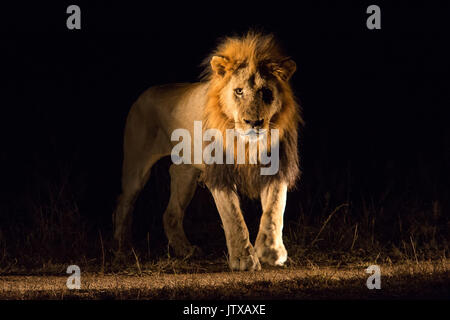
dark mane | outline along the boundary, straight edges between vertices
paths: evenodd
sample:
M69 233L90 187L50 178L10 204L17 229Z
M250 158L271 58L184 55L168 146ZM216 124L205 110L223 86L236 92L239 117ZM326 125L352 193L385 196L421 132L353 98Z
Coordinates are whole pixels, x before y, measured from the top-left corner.
M299 159L297 147L297 131L292 134L286 134L284 138L280 143L279 154L279 171L274 175L261 175L261 165L257 164L253 165L249 164L217 164L205 165L205 170L202 177L203 182L211 188L234 190L236 193L239 189L239 192L253 199L257 198L260 194L263 188L268 185L275 182L287 182L289 190L295 187L296 182L300 176L301 172L299 168Z

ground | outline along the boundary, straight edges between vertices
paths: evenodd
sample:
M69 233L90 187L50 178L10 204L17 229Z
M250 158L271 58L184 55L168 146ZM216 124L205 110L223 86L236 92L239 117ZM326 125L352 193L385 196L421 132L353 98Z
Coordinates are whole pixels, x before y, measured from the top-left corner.
M125 262L116 264L110 217L111 210L98 211L109 213L103 218L88 215L88 210L63 192L49 192L49 201L38 200L23 217L18 210L1 210L5 215L0 224L0 299L149 299L153 300L182 299L440 299L450 299L450 260L448 256L450 241L450 225L447 200L427 202L396 197L379 200L368 198L343 203L327 192L314 195L303 192L304 199L291 194L292 206L286 210L283 240L289 254L287 264L284 268L270 268L266 266L259 272L230 272L227 265L227 251L225 238L218 213L208 191L200 188L187 211L184 226L189 240L202 249L204 255L200 258L176 259L169 248L163 231L162 214L166 206L168 193L157 183L149 185L137 202L134 214L133 245ZM261 209L257 203L243 199L242 205L252 242L258 232ZM68 265L78 265L81 270L81 290L68 290L66 286L68 276L66 272ZM369 290L365 284L369 275L365 271L371 264L381 267L381 290Z
M105 273L89 271L81 274L81 290L69 290L66 285L68 276L65 272L42 275L6 275L0 277L0 299L152 299L156 300L179 299L328 299L450 299L450 258L431 261L406 261L394 264L385 263L379 264L381 272L381 289L368 290L366 282L369 275L365 270L370 264L334 265L322 266L311 264L307 266L297 266L293 263L283 268L266 268L258 272L229 272L223 260L210 261L204 260L192 262L169 258L147 265L137 264L124 271Z

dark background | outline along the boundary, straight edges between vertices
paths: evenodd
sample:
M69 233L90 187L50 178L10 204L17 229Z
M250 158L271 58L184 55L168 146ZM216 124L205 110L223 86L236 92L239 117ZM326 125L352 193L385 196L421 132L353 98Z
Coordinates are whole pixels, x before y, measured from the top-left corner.
M433 222L448 240L448 207L450 156L450 92L449 9L448 2L398 3L333 3L296 1L295 5L277 1L270 4L214 1L204 4L150 3L146 5L129 3L86 5L80 4L82 30L66 30L67 3L1 6L0 70L1 75L0 176L0 242L7 248L24 246L50 248L49 240L61 245L59 252L72 248L70 224L86 231L86 238L97 244L99 232L106 240L111 236L111 216L120 188L120 172L122 160L122 136L127 111L141 92L155 84L196 81L200 72L199 64L214 47L219 37L242 33L253 27L275 33L299 68L291 81L302 108L306 125L301 131L299 148L303 175L296 190L288 195L286 223L313 223L323 220L333 208L343 203L351 204L350 220L366 214L361 208L372 205L377 214L380 243L394 242L399 236L399 217L414 216L416 227L432 216L437 205L439 213ZM137 204L135 215L135 241L165 245L160 217L168 201L168 168L170 161L165 160L157 164L149 182ZM223 240L217 212L207 190L199 189L188 211L186 224L190 225L203 216L217 224L215 228L190 231L193 242ZM369 4L378 4L381 8L382 30L366 29L366 9ZM45 236L45 229L31 241L26 235L53 223L61 226L61 238ZM258 205L244 201L249 220L257 220ZM51 210L60 211L60 215L52 216ZM250 229L254 231L258 224L250 223Z

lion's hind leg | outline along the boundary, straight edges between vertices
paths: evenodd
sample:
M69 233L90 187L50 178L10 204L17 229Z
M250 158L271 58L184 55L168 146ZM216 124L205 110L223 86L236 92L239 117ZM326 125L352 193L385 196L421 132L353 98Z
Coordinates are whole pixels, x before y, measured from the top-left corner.
M122 173L122 192L118 199L117 206L113 214L114 236L116 244L116 253L121 254L131 242L132 211L136 200L140 192L147 182L150 175L152 166L160 159L170 153L170 142L162 131L158 128L156 123L150 123L148 119L142 116L139 110L139 104L134 104L128 116L125 130L124 143L124 159Z
M146 162L136 163L134 168L129 168L124 166L122 177L122 192L119 196L116 208L113 214L114 236L116 243L116 254L123 254L126 249L131 243L132 214L135 202L140 192L147 182L149 178L152 165L162 156L158 155L153 156L149 156Z
M173 164L170 168L171 184L170 188L171 190L169 202L163 216L164 228L169 244L177 256L181 256L185 257L200 253L200 248L191 245L186 236L183 227L183 218L186 209L193 197L197 186L197 180L201 171L189 165L177 165Z

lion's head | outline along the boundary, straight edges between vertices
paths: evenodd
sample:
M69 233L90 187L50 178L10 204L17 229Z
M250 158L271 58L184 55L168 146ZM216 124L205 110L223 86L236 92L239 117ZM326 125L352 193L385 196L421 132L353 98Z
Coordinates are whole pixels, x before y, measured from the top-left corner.
M299 172L298 167L297 142L297 127L302 121L289 81L296 69L296 64L292 59L284 54L272 34L263 34L251 31L242 37L231 37L225 38L204 62L205 68L202 79L209 81L208 101L204 111L204 124L207 129L212 128L221 130L224 137L226 129L236 129L241 135L266 133L270 133L269 129L278 129L280 141L280 158L281 167L277 177L262 178L250 177L256 174L253 166L213 166L207 170L207 177L213 175L215 180L222 184L221 180L229 181L223 186L240 184L236 179L246 179L255 185L255 190L248 190L248 194L257 194L260 187L255 179L263 184L271 179L285 179L290 186L294 184ZM238 174L230 174L230 170L238 171ZM224 175L219 174L222 170Z
M206 61L206 69L204 73L205 78L210 81L210 88L208 94L209 100L205 110L205 120L208 128L229 129L233 128L240 132L245 133L253 129L257 132L273 128L279 129L281 137L284 130L295 129L301 119L289 84L289 80L297 68L294 61L283 54L273 35L266 35L250 32L243 37L237 37L227 38L220 43L217 48Z

